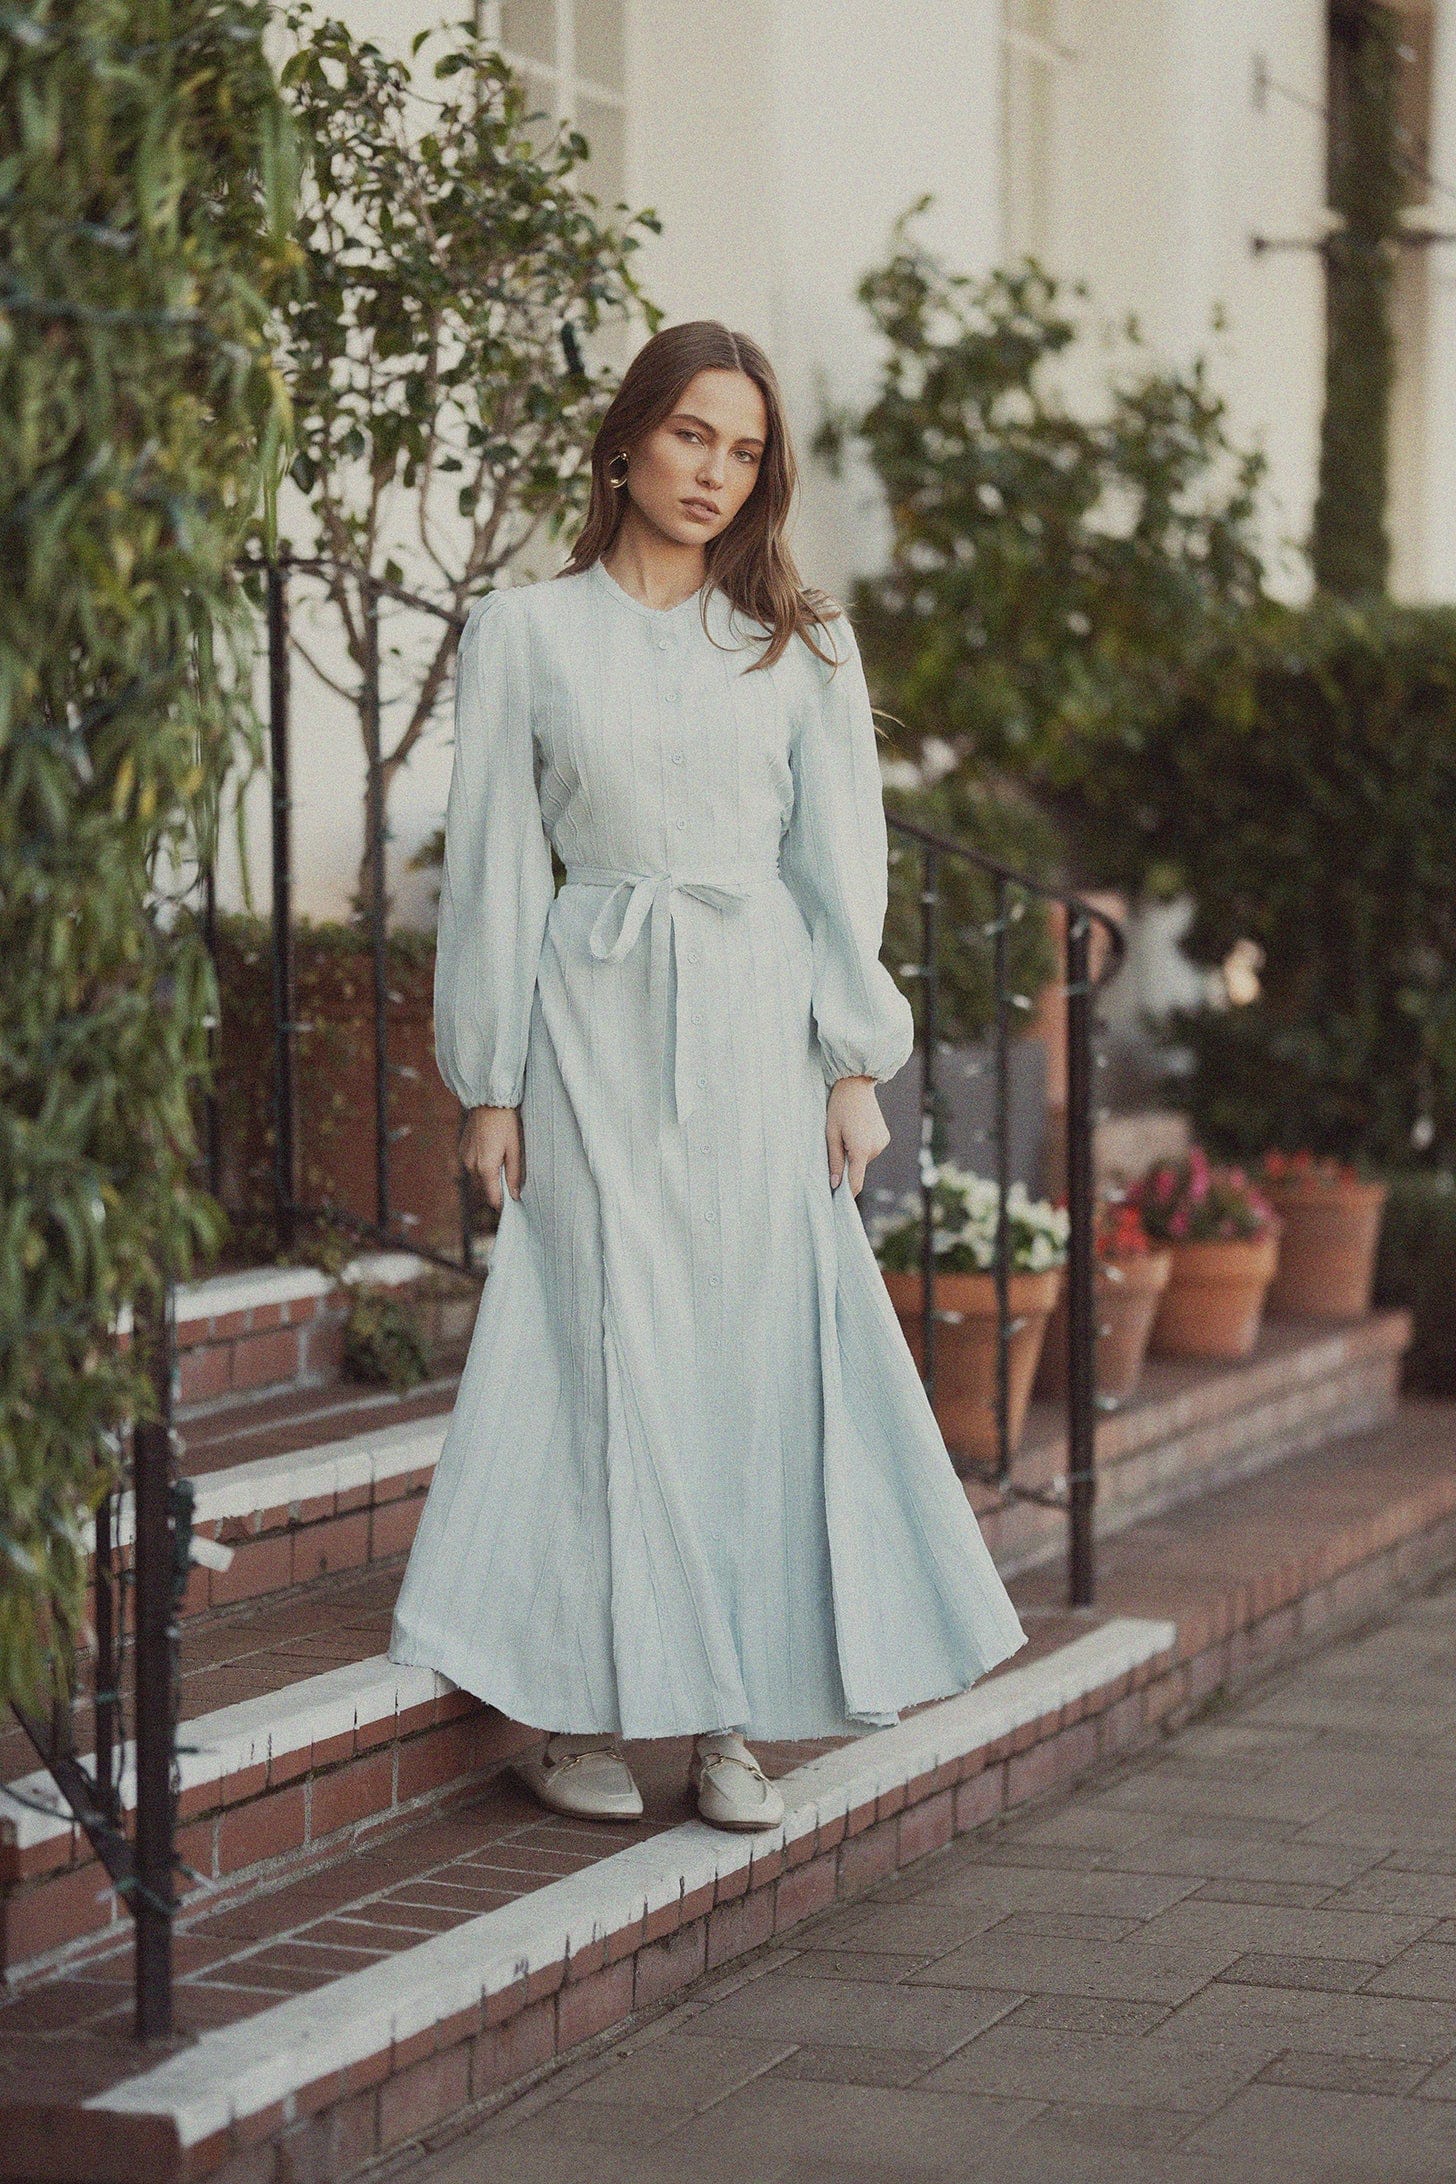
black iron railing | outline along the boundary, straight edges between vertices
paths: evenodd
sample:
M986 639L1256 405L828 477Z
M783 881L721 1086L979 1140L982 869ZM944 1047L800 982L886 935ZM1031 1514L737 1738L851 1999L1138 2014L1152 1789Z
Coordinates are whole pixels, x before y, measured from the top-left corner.
M993 1105L990 1132L997 1200L993 1277L996 1291L995 1398L996 1458L989 1467L963 1460L960 1466L1008 1500L1026 1499L1065 1509L1068 1521L1068 1596L1072 1607L1089 1607L1094 1599L1095 1397L1095 1002L1097 990L1113 976L1124 955L1124 938L1116 920L1075 893L1018 873L962 843L891 813L892 856L914 853L920 859L920 960L909 968L918 982L917 1043L920 1052L921 1334L923 1382L935 1402L937 1326L945 1316L937 1301L933 1174L944 1152L937 1069L946 1044L940 1037L942 867L948 863L971 867L991 881L995 912L979 934L956 933L957 946L988 945L991 952ZM1008 943L1012 921L1029 899L1062 906L1066 918L1065 963L1067 1274L1067 1465L1064 1478L1045 1484L1017 1478L1011 1432L1010 1356L1018 1324L1011 1306L1010 1166L1011 1154L1011 1009L1022 997L1013 992ZM1094 978L1090 942L1094 924L1107 936L1106 958Z
M939 994L944 936L940 920L942 867L960 860L992 881L996 913L979 937L990 948L994 1001L992 1126L997 1192L997 1459L982 1475L1002 1496L1047 1502L1068 1512L1070 1600L1083 1607L1093 1600L1094 1399L1094 1024L1096 991L1120 961L1124 942L1115 922L1079 896L1018 873L947 837L891 815L896 847L921 859L917 1040L921 1056L920 1115L924 1383L934 1400L937 1320L931 1175L940 1153L938 1125ZM174 1907L178 1612L190 1565L192 1488L176 1475L171 1409L175 1347L170 1295L163 1311L135 1326L155 1394L154 1415L132 1432L134 1542L130 1566L122 1552L120 1496L100 1504L95 1533L94 1763L89 1771L75 1755L73 1708L61 1705L47 1722L23 1716L28 1735L136 1921L136 2027L144 2038L171 2031L171 1930ZM259 569L265 596L271 819L271 1023L272 1215L279 1248L290 1249L302 1222L322 1222L479 1278L470 1195L460 1172L460 1254L448 1255L409 1235L394 1199L390 1043L378 610L384 596L461 626L461 618L382 580L363 584L366 633L363 706L368 774L365 863L370 879L363 910L372 965L373 1217L304 1197L299 1188L297 1014L294 954L290 588L294 575L325 572L326 562L297 559ZM1028 897L1062 905L1066 914L1066 1169L1069 1212L1069 1383L1066 1477L1047 1486L1018 1479L1009 1429L1009 1346L1014 1335L1007 1207L1012 1122L1010 924ZM124 1825L122 1699L128 1602L135 1699L135 1825L130 1839ZM202 1133L208 1176L216 1192L222 1168L222 1134L215 1094L209 1097ZM203 930L215 946L216 893L210 871L200 881ZM1092 926L1103 927L1109 946L1100 978L1091 974Z

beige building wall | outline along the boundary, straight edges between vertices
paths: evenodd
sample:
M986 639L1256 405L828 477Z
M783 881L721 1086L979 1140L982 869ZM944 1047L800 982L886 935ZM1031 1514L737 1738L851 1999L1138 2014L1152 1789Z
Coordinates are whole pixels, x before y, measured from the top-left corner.
M854 402L874 385L876 348L854 284L886 251L894 216L927 191L934 200L918 231L957 268L974 273L1030 248L1055 272L1087 282L1094 310L1112 321L1133 313L1157 356L1184 365L1204 353L1240 441L1261 444L1270 462L1261 526L1276 586L1298 598L1317 473L1324 344L1323 277L1315 243L1325 222L1325 0L713 0L481 0L486 22L532 63L531 87L548 108L572 111L600 153L592 179L602 196L657 210L664 229L636 254L642 280L671 322L711 314L756 336L777 363L804 469L793 543L805 577L836 591L882 559L886 535L874 481L861 472L835 483L806 453L824 399ZM1399 284L1400 371L1394 414L1392 522L1398 589L1409 598L1456 598L1456 244L1406 251ZM300 910L321 917L343 910L359 853L363 783L357 728L343 707L301 668L296 672L296 836ZM450 763L446 714L393 799L393 885L401 914L428 918L432 883L402 870L406 856L441 819ZM1414 15L1430 9L1430 166L1456 180L1456 0L1406 0ZM435 0L334 0L356 30L398 50L440 15ZM256 900L266 904L266 803L259 784L248 801ZM1440 183L1413 216L1456 230L1456 190ZM1071 391L1093 401L1101 362L1089 351ZM603 347L622 366L644 335L639 326ZM617 68L621 84L605 91L586 71ZM239 894L237 858L222 875L225 900ZM542 55L576 63L553 76Z

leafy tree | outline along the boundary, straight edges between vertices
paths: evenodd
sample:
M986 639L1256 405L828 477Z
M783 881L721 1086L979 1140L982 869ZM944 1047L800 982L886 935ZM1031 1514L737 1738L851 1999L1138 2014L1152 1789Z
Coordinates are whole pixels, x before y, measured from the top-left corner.
M1065 288L1031 260L978 280L954 273L907 237L909 224L931 200L923 196L899 218L889 261L864 275L857 292L885 342L877 390L863 412L829 409L812 444L837 472L851 443L860 443L884 490L892 536L885 571L856 582L851 605L880 696L916 741L939 736L965 760L1011 768L1045 792L1074 792L1106 744L1134 748L1182 688L1190 657L1249 608L1262 589L1253 518L1262 457L1235 449L1202 362L1179 374L1147 363L1135 325L1126 328L1124 356L1100 415L1079 415L1057 391L1055 371L1082 331L1074 306L1085 291Z
M7 579L0 595L0 946L5 964L0 1113L0 1694L29 1703L66 1687L85 1594L85 1518L114 1478L115 1431L147 1401L147 1385L112 1333L124 1305L151 1303L208 1231L208 1202L195 1190L188 1087L205 1062L206 1020L217 1006L205 953L187 931L167 932L160 891L194 856L245 717L234 661L251 639L232 564L287 416L265 342L266 298L288 255L289 134L263 46L268 10L259 0L72 0L11 10L0 21L0 244L5 268L0 296L0 523Z
M309 498L329 598L356 682L344 690L370 743L371 600L423 605L410 648L394 647L398 728L380 757L381 803L431 723L448 679L463 610L541 530L560 531L586 503L586 451L614 388L612 373L563 354L563 322L587 334L639 302L653 331L662 314L642 297L631 267L637 227L660 228L650 210L614 227L574 175L589 146L575 129L558 135L544 153L532 139L526 92L506 64L468 25L458 26L425 80L338 21L318 16L306 1L286 18L297 44L283 78L309 150L301 194L302 274L284 312L283 350L297 421L293 476ZM367 902L372 881L366 844L359 897ZM417 62L438 33L414 39Z

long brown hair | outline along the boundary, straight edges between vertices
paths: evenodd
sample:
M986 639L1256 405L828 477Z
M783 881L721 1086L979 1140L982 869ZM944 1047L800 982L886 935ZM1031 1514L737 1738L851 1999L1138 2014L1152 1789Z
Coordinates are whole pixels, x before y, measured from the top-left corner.
M601 423L592 446L590 499L584 523L560 576L582 573L607 553L624 519L626 492L612 487L607 468L621 450L629 452L674 410L687 384L703 369L742 371L760 388L767 416L766 443L753 488L730 525L705 547L706 579L723 591L732 604L767 627L771 638L753 668L772 666L797 631L826 666L838 663L815 642L811 631L844 611L825 591L803 585L783 536L798 478L777 377L759 344L715 320L696 320L664 328L651 337L633 359ZM702 609L706 631L706 585Z

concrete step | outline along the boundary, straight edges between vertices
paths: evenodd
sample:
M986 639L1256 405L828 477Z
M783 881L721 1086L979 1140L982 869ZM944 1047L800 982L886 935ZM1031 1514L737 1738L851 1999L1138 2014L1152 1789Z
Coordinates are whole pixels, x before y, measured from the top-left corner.
M1031 1571L1012 1586L1034 1643L974 1691L915 1710L898 1728L837 1744L766 1752L786 1796L787 1823L763 1836L730 1837L689 1817L682 1744L632 1747L649 1809L634 1828L587 1830L539 1810L508 1780L494 1779L475 1800L304 1878L263 1877L248 1894L190 1906L179 1931L178 2045L153 2057L127 2043L129 1952L119 1944L19 1990L0 2014L2 2173L68 2184L219 2179L224 2184L343 2180L466 2119L597 2035L653 2010L700 1978L977 1827L1158 1736L1218 1693L1456 1562L1456 1405L1410 1404L1392 1421L1127 1527L1103 1548L1102 1604L1094 1616L1067 1615L1050 1571Z

